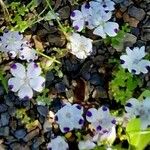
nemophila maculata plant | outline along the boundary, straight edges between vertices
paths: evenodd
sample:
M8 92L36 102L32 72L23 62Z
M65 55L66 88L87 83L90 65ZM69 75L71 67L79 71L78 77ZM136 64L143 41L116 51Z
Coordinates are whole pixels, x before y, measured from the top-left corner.
M139 77L137 77L130 73L126 70L120 67L119 68L119 69L114 71L112 77L113 79L110 81L109 86L109 92L117 102L120 102L121 104L125 104L126 101L133 96L134 92L137 87L141 85L141 81Z
M53 10L50 0L45 0L45 9L39 14L37 14L35 9L38 5L38 1L33 0L26 6L19 2L13 2L8 7L10 12L11 24L8 31L5 30L0 38L0 52L8 54L11 61L15 60L10 67L10 75L12 75L8 80L9 89L18 95L18 98L27 100L35 98L37 105L47 105L50 109L51 105L51 98L49 98L50 89L45 89L44 84L46 79L44 77L47 71L51 71L61 78L63 77L62 66L60 61L69 52L76 56L78 59L83 60L90 56L93 50L93 40L87 37L86 36L86 28L92 30L94 35L96 35L103 39L106 43L110 44L114 47L118 45L120 41L122 41L126 33L130 31L128 25L124 25L119 31L119 24L115 22L111 21L115 7L115 3L111 0L96 0L85 2L83 2L79 10L73 10L70 15L72 22L72 27L65 25L59 16L59 14ZM150 109L150 95L149 90L145 90L138 99L132 97L136 94L136 88L141 85L140 77L136 75L149 73L150 61L147 60L145 56L146 54L144 45L143 47L126 48L126 54L122 54L120 58L121 60L118 70L115 70L112 76L112 81L110 81L109 88L110 92L115 100L126 107L120 111L124 112L118 116L118 110L114 114L108 107L104 105L97 108L87 108L79 104L63 101L63 106L53 114L53 123L58 125L57 127L60 129L59 134L55 138L51 138L49 143L46 145L49 150L59 150L61 144L61 150L66 150L70 147L68 143L69 137L69 133L73 135L74 131L77 138L75 142L78 143L79 150L86 150L95 149L93 150L111 149L115 150L124 149L119 145L113 145L114 141L118 138L121 140L123 137L116 128L118 125L124 133L124 137L128 142L131 148L140 150L146 147L150 141L148 137L150 136L150 129L149 131L150 119L149 115ZM65 36L67 43L65 48L61 49L57 47L53 49L54 53L50 56L46 55L43 50L34 49L19 31L24 32L27 28L41 21L50 23L48 25L54 25L53 21L57 22L59 31ZM27 113L25 109L16 109L16 118L20 119L27 129L31 129L38 125L38 120L32 120ZM7 92L7 86L5 80L3 69L0 73L0 79ZM37 92L41 92L41 94L33 97L35 91ZM116 65L118 61L113 59L113 61ZM27 25L27 20L32 21ZM28 15L31 13L36 16ZM20 62L15 62L19 59Z

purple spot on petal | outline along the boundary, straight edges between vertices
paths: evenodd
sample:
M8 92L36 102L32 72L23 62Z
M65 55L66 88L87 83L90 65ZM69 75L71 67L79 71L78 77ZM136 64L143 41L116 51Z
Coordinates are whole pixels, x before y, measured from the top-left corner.
M79 28L77 25L75 26L74 27L75 30L79 30Z
M48 150L52 150L52 148L48 148Z
M24 57L22 54L21 58L23 59Z
M44 81L41 85L43 88L45 86L45 82Z
M103 133L108 133L108 131L107 130L103 130Z
M58 116L56 114L55 119L55 121L58 121Z
M29 100L29 98L30 97L26 96L22 99L27 100Z
M104 11L107 13L110 11L106 10Z
M79 123L81 126L84 122L84 120L82 119L81 120L80 118Z
M12 64L10 67L13 69L17 69L17 65L16 64Z
M122 59L120 63L123 64L126 62L123 60Z
M134 75L136 72L136 70L132 69L131 71Z
M132 104L131 103L127 103L126 106L128 107L132 107Z
M100 126L97 126L96 130L99 131L103 128L99 125Z
M81 106L79 105L77 105L76 108L80 110L81 110Z
M105 4L102 6L105 8L108 6Z
M9 46L7 45L4 47L7 48Z
M11 91L12 90L14 86L13 85L9 85L8 87Z
M70 130L70 128L69 127L65 127L62 129L66 132L69 132Z
M74 11L72 11L71 16L71 17L75 17L75 15L76 15Z
M88 26L89 24L89 22L87 21L85 21L85 25Z
M90 4L88 3L86 3L85 6L86 9L89 9L90 8Z
M34 64L34 68L38 68L38 66L35 62Z
M23 49L24 48L20 48L21 52Z
M114 118L111 122L112 124L116 124L116 120Z
M29 59L29 62L33 62L33 60L31 59Z
M103 106L102 109L103 111L107 111L109 109L107 107Z
M89 111L87 111L86 115L89 117L93 116L91 115L93 114Z
M0 37L0 41L3 41L1 39Z
M115 33L118 33L118 29L116 27L114 30Z

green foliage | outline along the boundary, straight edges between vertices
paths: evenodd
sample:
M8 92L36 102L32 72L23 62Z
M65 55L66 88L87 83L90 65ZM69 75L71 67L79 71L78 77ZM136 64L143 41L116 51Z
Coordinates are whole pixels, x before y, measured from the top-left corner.
M128 72L127 72L122 68L120 67L118 71L114 71L113 74L113 79L109 84L109 93L113 95L114 99L118 102L119 102L124 105L127 100L133 96L134 91L138 85L142 84L141 83L140 79L137 77Z
M4 76L4 73L1 69L0 72L0 81L2 84L6 92L7 94L8 92L8 87L7 80Z
M107 44L111 44L111 46L115 48L117 46L122 42L126 34L126 33L130 32L130 29L128 24L124 24L126 25L123 25L115 37L109 37L109 36L103 41Z
M26 110L27 109L25 109L21 108L23 109L18 109L16 110L16 114L15 114L17 119L20 119L22 124L24 124L27 129L30 129L38 125L38 120L33 120L27 115Z
M36 98L37 104L42 105L49 105L47 106L51 105L51 100L47 95L47 94L49 91L49 89L44 89L43 95L41 96L39 96Z
M132 120L127 124L126 131L126 132L128 136L128 141L131 146L131 149L136 150L144 150L144 149L150 142L150 129L146 130L147 131L142 131L141 128L141 122L139 118L137 120L137 118Z

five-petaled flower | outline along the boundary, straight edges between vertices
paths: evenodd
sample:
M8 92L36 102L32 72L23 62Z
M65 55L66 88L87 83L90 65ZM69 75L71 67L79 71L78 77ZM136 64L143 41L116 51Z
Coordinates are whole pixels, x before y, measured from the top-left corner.
M86 116L87 121L90 122L93 128L97 133L101 133L103 134L107 133L112 130L112 127L116 125L116 121L114 117L110 115L109 109L105 106L103 106L98 109L98 110L94 108L91 108L87 111Z
M0 37L0 51L5 52L3 53L8 53L11 58L15 58L17 56L22 60L27 60L29 62L36 60L38 58L37 55L36 51L33 48L32 49L28 43L30 42L28 42L23 39L23 35L19 33L16 31L6 31L8 32L4 32L3 36Z
M149 68L150 68L150 61L148 60L143 59L145 56L146 55L145 50L145 46L140 47L142 48L135 47L132 51L128 46L126 49L126 53L128 54L124 55L123 55L120 57L122 66L123 68L128 69L128 71L138 75L138 74L142 73L146 74L147 73Z
M142 101L140 101L134 98L129 99L126 104L125 107L126 113L125 117L126 116L129 120L135 118L140 118L141 122L141 127L142 129L146 129L150 124L150 114L149 116L150 112L150 97L148 97Z
M50 143L48 143L47 149L50 150L61 150L59 149L64 150L69 150L69 148L68 144L63 137L59 136L55 137L57 138L52 139Z
M81 106L77 104L72 105L69 103L66 104L66 105L59 110L58 111L55 115L55 121L59 124L60 130L64 133L68 132L74 129L81 129L84 123L84 120L82 114L83 114L83 110L82 106Z
M41 76L40 77L41 72L41 68L35 63L33 62L28 64L27 69L21 64L19 63L15 63L11 65L10 73L15 77L9 79L8 81L9 89L14 92L18 92L18 95L20 99L31 99L33 96L33 90L38 91L36 92L41 92L43 89L45 81L45 78Z
M69 42L67 46L68 48L69 50L70 48L70 52L78 58L80 59L84 59L91 54L92 50L92 40L81 35L77 33L73 33L70 37L69 35L68 38Z

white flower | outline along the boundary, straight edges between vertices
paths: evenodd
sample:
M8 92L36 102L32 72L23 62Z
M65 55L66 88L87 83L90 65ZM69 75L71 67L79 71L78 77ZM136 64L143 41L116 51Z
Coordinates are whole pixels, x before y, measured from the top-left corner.
M146 55L145 50L145 46L140 47L142 48L135 47L132 51L128 46L126 49L126 53L128 54L124 55L123 54L120 58L121 60L122 67L128 69L128 71L133 73L136 74L144 73L144 74L148 72L148 68L150 67L150 61L144 59L142 58Z
M139 119L140 117L141 123L141 127L142 129L146 129L150 124L150 114L149 116L150 110L150 97L147 97L146 99L142 101L138 101L137 99L133 98L129 99L126 105L125 104L126 116L130 121L130 119L138 117Z
M59 149L64 150L68 150L69 148L69 147L64 138L60 136L55 137L57 138L52 139L50 143L48 144L47 149L50 150L61 150Z
M77 33L73 33L70 37L69 35L69 41L70 41L67 46L70 50L70 51L73 55L77 55L75 56L80 59L84 59L91 54L92 50L92 40L83 36L81 36L81 35Z
M89 140L85 140L87 141L79 141L79 142L78 146L79 150L89 150L94 149L94 148L96 145L93 141Z
M115 118L110 115L109 110L107 107L103 106L98 109L98 110L94 108L91 108L87 111L86 116L87 121L91 123L92 126L97 133L101 133L104 134L109 132L110 130L111 132L112 127L115 126L116 122Z
M9 54L11 58L15 58L18 54L18 57L22 60L28 60L26 61L30 62L37 59L37 54L35 50L31 48L29 44L27 44L28 42L23 40L23 35L18 33L17 31L7 31L9 32L4 32L3 36L0 37L0 51L5 52Z
M33 90L38 91L36 92L41 92L43 89L45 81L44 77L40 76L41 72L41 68L35 63L34 64L33 62L28 64L27 69L21 64L20 63L16 63L11 65L11 71L10 69L11 74L15 77L9 79L8 84L10 89L14 92L18 92L18 95L20 99L31 99L33 96Z
M83 108L80 105L76 104L72 105L68 103L66 105L59 110L58 111L55 116L55 119L56 121L59 125L60 129L63 133L68 132L74 129L81 129L84 123L84 120L82 116L83 112Z
M73 21L73 27L74 27L76 31L80 32L85 26L87 21L88 21L88 16L90 15L91 11L90 4L88 3L84 3L81 7L81 11L77 10L72 11L71 16L70 16Z
M94 15L93 13L93 16L89 22L89 26L92 28L93 27L94 29L93 34L100 36L103 38L106 38L107 35L111 37L112 37L116 36L119 29L119 25L117 23L109 21L112 15L112 13L110 12L107 13L103 11L102 11L99 13Z
M4 52L12 53L14 58L17 54L19 49L21 49L21 47L23 43L23 35L18 33L17 31L7 31L9 32L5 32L4 31L3 36L0 37L1 47L1 51Z

